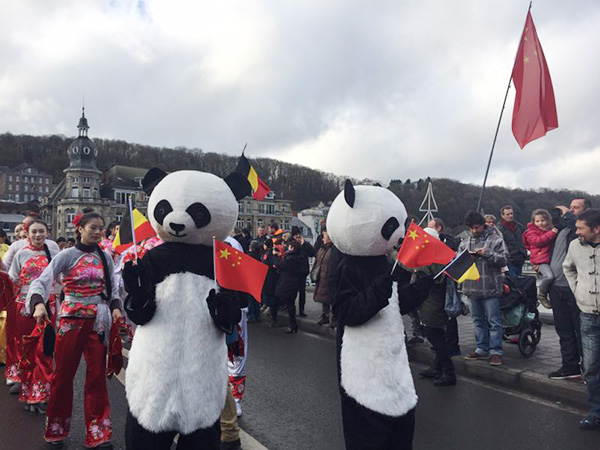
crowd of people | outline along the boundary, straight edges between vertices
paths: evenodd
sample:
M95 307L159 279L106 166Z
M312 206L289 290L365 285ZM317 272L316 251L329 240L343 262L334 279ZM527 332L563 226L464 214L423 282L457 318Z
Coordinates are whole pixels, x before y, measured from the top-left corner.
M500 209L500 222L491 214L483 215L475 211L467 212L464 223L467 230L455 237L460 242L456 248L458 252L467 251L473 256L480 276L478 280L466 280L458 287L467 300L475 330L476 348L463 357L467 360L489 360L491 365L501 366L503 353L503 324L500 306L507 278L514 279L523 275L523 266L528 259L537 277L537 300L546 308L552 310L556 331L558 335L562 361L561 367L547 375L551 380L570 380L584 378L587 387L590 407L589 414L580 421L580 429L600 429L600 275L596 261L600 240L600 210L593 209L588 198L574 198L569 207L557 206L551 210L535 209L526 227L515 220L514 209L508 205ZM444 307L451 292L444 295L441 288L433 288L428 299L421 306L421 314L413 315L413 337L408 340L409 345L422 335L429 339L436 353L435 364L419 375L432 378L442 386L456 383L450 357L460 354L453 319L444 316ZM434 218L425 230L442 239L443 221ZM435 309L441 318L438 322L432 317L430 304L437 291L438 298ZM443 338L431 333L431 325L434 321ZM446 243L453 248L457 241L452 239Z
M11 245L5 232L0 232L0 307L6 330L6 349L1 351L9 393L16 395L28 411L46 414L45 440L60 445L70 430L74 378L83 353L87 363L85 390L85 446L93 448L109 448L112 432L106 381L106 359L110 349L108 339L112 324L126 325L123 301L126 295L120 275L123 264L132 258L132 248L120 255L112 250L119 226L115 221L105 227L104 219L91 210L78 217L75 224L76 238L50 240L48 224L32 213L15 230L15 240ZM465 360L488 360L495 367L503 363L503 327L500 306L506 278L522 277L524 263L529 260L538 278L538 300L544 307L552 309L562 357L562 366L547 376L554 380L574 379L584 376L589 394L590 412L579 424L582 429L600 429L600 280L596 259L600 246L600 211L592 208L588 198L575 198L568 207L558 206L551 210L535 209L526 228L516 221L513 208L507 205L500 210L500 222L492 215L469 210L464 221L467 230L456 237L446 234L443 220L434 217L424 230L457 252L468 251L473 257L481 277L458 284L446 277L438 277L420 307L410 312L413 336L405 336L408 346L429 339L436 356L433 365L419 374L432 379L435 386L451 386L457 382L451 357L460 355L457 315L470 311L475 329L476 348L464 355ZM227 242L269 267L260 303L249 295L240 326L227 340L230 350L230 391L227 404L240 416L245 383L246 352L240 346L248 345L246 323L261 322L263 313L270 318L270 327L279 328L278 315L284 311L289 317L288 335L298 332L297 316L305 317L307 280L314 284L313 300L322 306L317 325L335 328L336 270L344 256L333 244L323 220L314 246L305 240L299 227L286 232L275 223L259 227L254 237L248 229L235 229ZM412 281L439 272L443 267L430 267L412 272ZM140 254L161 243L159 238L152 238L137 247ZM448 304L458 299L462 307L449 314ZM222 423L235 429L235 416ZM239 443L234 431L233 442Z

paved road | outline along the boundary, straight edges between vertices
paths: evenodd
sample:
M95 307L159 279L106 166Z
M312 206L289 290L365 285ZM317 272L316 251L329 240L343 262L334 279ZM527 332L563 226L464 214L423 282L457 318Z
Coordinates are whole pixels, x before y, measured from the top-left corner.
M0 450L49 450L43 438L45 416L26 412L15 396L9 396L4 377L4 367L2 367L2 375L0 379ZM109 397L111 405L111 418L113 422L113 441L116 449L124 449L124 431L127 407L126 403L124 387L114 376L108 383ZM82 359L75 381L72 427L70 435L65 442L65 449L83 449L83 443L85 434L83 420L83 386L85 371L85 364Z
M244 402L244 414L240 422L243 429L270 450L330 450L343 449L340 410L335 368L335 346L331 340L302 333L295 335L284 335L282 329L270 329L261 325L250 325L250 337L247 393ZM578 450L600 448L600 432L584 432L577 429L580 412L462 378L454 388L434 388L428 381L416 379L420 401L417 414L415 449L510 449ZM46 448L41 437L45 418L25 412L15 398L0 391L0 450L36 450ZM113 441L116 449L124 449L123 434L126 409L123 386L117 379L109 380L109 389L115 433ZM77 377L72 431L65 449L82 449L83 437L82 384L84 363Z
M252 324L250 328L250 342L247 389L242 427L270 450L327 450L344 449L335 369L335 345L331 340L307 334L285 335L282 330ZM582 411L577 411L466 379L460 379L457 387L437 388L415 375L421 367L412 366L420 399L417 411L415 449L465 450L478 448L493 449L561 450L600 449L600 432L586 432L576 429Z

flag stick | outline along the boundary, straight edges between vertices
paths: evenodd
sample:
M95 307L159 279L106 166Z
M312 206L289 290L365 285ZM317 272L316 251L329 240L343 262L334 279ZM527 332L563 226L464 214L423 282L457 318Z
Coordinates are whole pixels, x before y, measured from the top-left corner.
M390 275L392 275L394 271L398 264L398 259L396 259L391 272Z
M497 138L506 103L512 80L513 73L516 62L516 54L514 60L514 61L509 80L504 100L502 107L497 125L489 158L485 174L484 179L477 206L477 211L482 212L482 207L483 197L485 192L486 184L492 159ZM517 48L517 55L523 35L522 33L522 37L519 41L519 45ZM532 0L529 5L528 11L530 10L532 5ZM526 31L524 29L523 33Z
M212 249L213 254L213 258L214 276L214 284L215 294L218 290L218 286L216 278L217 278L216 273L216 260L215 241L215 236L212 237L213 241L213 251Z
M132 239L134 250L135 260L134 260L136 265L137 264L138 256L137 248L137 244L135 236L135 228L132 203L131 196L129 196L128 200L129 212L131 225Z

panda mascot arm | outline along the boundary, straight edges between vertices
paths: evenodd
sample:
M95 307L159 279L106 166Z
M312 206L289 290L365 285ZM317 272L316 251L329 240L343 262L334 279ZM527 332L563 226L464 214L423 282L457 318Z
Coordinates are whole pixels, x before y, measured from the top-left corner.
M397 267L392 276L393 280L397 282L397 286L399 301L400 314L405 315L418 308L427 297L434 282L432 274L418 277L416 281L412 283L410 281L411 277L411 273L401 268Z
M142 259L135 265L131 262L126 262L122 275L124 283L125 289L128 293L125 303L125 308L128 316L136 325L143 325L152 319L156 309L155 294L155 286L149 274L149 269L143 266L147 263L147 259Z
M335 299L333 308L335 316L343 320L345 325L354 326L362 325L368 321L389 304L389 299L392 293L392 277L388 275L379 276L372 280L365 279L362 271L358 271L343 262L339 268L337 293Z

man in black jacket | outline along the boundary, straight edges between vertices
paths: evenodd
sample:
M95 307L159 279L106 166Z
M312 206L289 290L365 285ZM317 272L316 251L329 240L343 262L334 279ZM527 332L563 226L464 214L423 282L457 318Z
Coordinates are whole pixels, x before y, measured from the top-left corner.
M513 277L522 276L522 268L527 256L527 251L523 242L522 233L526 230L521 224L515 221L513 207L509 205L500 208L501 221L497 228L502 234L509 253L508 276Z
M306 279L310 271L309 257L315 257L315 252L313 246L305 240L299 227L294 226L292 229L292 239L300 244L300 250L302 261L302 271L298 280L299 304L299 317L306 317L305 311L306 295Z

